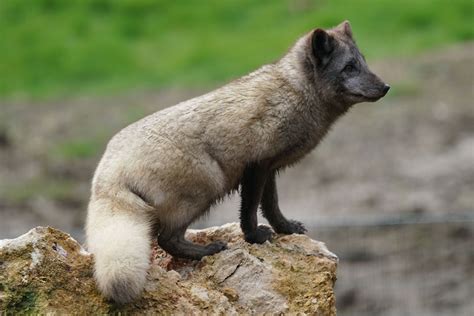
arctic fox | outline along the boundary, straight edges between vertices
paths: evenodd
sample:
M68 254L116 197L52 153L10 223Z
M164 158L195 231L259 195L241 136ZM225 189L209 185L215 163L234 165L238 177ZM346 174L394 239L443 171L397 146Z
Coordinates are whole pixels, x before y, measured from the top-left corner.
M275 232L280 234L305 233L305 228L300 222L286 219L279 210L275 176L277 171L296 162L313 149L322 139L334 121L356 103L379 100L390 88L370 71L353 38L349 22L345 21L333 29L325 30L318 28L301 37L280 61L265 66L214 91L150 115L130 125L115 135L109 143L94 175L86 225L87 243L95 258L95 277L102 295L119 303L127 303L140 296L145 284L150 257L152 239L156 238L160 246L173 256L196 259L219 252L227 247L224 242L214 242L202 247L183 238L187 227L208 210L213 203L239 187L242 200L240 210L241 226L246 242L263 243L271 237L272 232L268 227L257 225L257 210L259 206Z

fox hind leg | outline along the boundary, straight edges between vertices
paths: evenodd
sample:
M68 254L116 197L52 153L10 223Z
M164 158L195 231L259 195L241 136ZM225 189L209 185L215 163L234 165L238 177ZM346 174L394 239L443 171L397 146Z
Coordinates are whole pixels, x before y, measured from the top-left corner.
M175 257L198 260L205 256L209 256L221 251L227 249L226 243L221 241L216 241L204 246L193 243L185 239L184 235L188 225L178 229L163 228L158 237L158 243L160 247L170 254Z

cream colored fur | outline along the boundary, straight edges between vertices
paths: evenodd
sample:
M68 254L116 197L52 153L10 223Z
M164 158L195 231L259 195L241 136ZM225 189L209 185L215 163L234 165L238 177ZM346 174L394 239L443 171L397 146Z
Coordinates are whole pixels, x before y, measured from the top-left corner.
M127 302L138 296L144 287L149 260L151 239L157 236L163 227L179 227L186 226L209 209L210 205L237 187L244 168L250 163L277 157L273 162L273 168L279 168L295 162L314 147L324 135L335 118L320 109L317 90L304 74L302 60L308 56L309 34L299 40L286 56L276 63L264 66L258 70L219 89L150 115L120 131L109 143L94 177L86 227L88 247L95 257L95 275L100 289L105 296L119 302Z

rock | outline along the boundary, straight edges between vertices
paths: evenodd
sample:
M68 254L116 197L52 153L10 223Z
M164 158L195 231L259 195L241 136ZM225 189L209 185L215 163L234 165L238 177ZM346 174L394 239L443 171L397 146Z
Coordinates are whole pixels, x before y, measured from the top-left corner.
M147 285L142 298L130 304L119 306L103 299L95 286L92 267L93 257L67 234L50 227L38 227L15 239L0 241L0 311L11 313L24 313L91 314L118 313L137 314L141 313L216 314L288 314L335 315L335 298L333 290L336 276L337 257L329 251L324 244L302 235L274 236L273 240L260 245L251 245L244 241L238 224L233 223L202 230L188 230L187 237L195 242L204 244L214 240L226 240L230 249L199 261L195 261L172 258L155 245L152 256Z

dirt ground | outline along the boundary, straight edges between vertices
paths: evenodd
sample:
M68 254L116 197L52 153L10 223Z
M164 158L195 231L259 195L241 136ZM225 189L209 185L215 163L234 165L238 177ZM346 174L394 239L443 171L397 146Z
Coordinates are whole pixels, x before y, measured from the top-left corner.
M326 242L329 248L340 256L337 287L338 310L341 315L466 315L472 314L474 290L474 42L406 59L392 59L373 63L372 69L393 86L388 97L375 104L360 104L338 122L323 143L298 165L282 173L279 180L279 191L282 210L290 216L306 223L312 237ZM83 240L82 229L91 178L99 156L88 151L94 145L102 150L105 141L122 127L142 116L203 92L170 90L154 94L145 93L109 98L89 98L33 104L25 103L0 103L0 238L14 237L37 225L50 225L72 233L78 240ZM201 227L237 220L238 198L232 196L194 226ZM85 149L76 148L70 144L86 144ZM68 154L71 150L80 157Z

